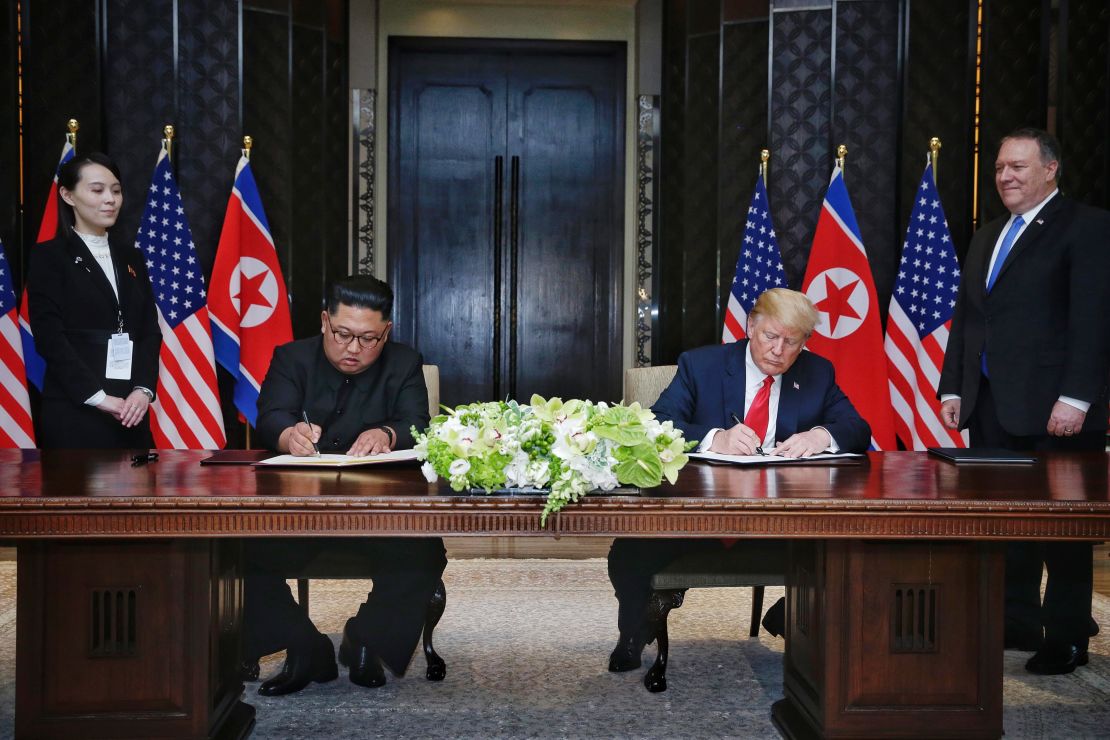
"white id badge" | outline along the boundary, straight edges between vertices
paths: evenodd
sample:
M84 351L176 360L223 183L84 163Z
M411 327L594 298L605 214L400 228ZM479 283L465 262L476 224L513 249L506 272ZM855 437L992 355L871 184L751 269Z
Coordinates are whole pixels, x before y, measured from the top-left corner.
M127 333L118 333L111 335L107 350L107 357L105 377L109 379L116 379L127 380L131 378L131 368L134 344Z

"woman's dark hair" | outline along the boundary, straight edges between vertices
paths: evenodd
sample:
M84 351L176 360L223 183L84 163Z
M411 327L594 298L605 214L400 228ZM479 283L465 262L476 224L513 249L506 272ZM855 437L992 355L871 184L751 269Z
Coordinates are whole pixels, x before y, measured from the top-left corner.
M380 312L384 321L390 320L394 296L388 284L370 275L353 275L330 282L326 291L326 308L329 314L334 316L341 304Z
M122 179L120 171L116 164L106 155L100 152L92 152L85 155L75 156L59 167L57 176L58 182L58 189L56 194L58 215L56 232L55 237L60 236L68 233L75 226L75 218L73 208L62 199L60 191L62 187L73 192L81 178L81 172L87 165L94 164L100 165L108 169L122 184Z

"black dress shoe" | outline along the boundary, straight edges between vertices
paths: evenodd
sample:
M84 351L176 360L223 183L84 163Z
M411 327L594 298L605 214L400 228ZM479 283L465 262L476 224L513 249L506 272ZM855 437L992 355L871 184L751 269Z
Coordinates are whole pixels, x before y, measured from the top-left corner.
M334 680L338 677L338 670L335 659L334 647L327 635L317 634L308 647L290 647L287 651L287 656L280 673L262 683L258 690L259 694L265 696L279 696L299 691L313 681L322 683Z
M761 624L765 630L775 637L779 637L785 634L785 598L781 598L768 609L761 621Z
M621 635L616 646L610 656L608 670L612 672L624 672L636 669L641 666L641 656L645 643L636 637L628 637Z
M1077 667L1087 665L1089 661L1088 651L1086 649L1080 650L1073 645L1047 643L1028 660L1025 666L1027 671L1040 675L1059 675L1073 672Z
M343 632L343 636L339 651L339 662L349 668L349 680L354 684L368 688L375 688L385 685L386 679L379 657L366 646L358 642L351 636L348 623Z

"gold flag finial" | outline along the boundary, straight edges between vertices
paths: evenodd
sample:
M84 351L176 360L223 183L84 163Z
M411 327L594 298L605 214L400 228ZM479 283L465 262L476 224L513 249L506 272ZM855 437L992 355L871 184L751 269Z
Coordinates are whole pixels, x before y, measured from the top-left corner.
M929 145L930 149L930 162L932 166L934 180L934 184L936 183L937 173L937 168L939 151L942 147L941 140L935 136L930 139Z
M837 146L836 155L836 162L838 167L842 170L844 169L845 159L848 152L847 145L841 144Z
M768 165L770 157L770 153L769 149L762 149L760 155L761 162L760 167L760 173L764 179L766 184Z
M251 150L253 143L253 138L249 135L245 135L243 138L243 156L249 159Z
M72 118L67 121L67 132L66 137L67 141L72 147L76 148L77 133L79 129L79 122L75 119Z
M164 138L163 139L163 143L169 157L172 159L172 147L175 130L173 124L166 124L163 129Z

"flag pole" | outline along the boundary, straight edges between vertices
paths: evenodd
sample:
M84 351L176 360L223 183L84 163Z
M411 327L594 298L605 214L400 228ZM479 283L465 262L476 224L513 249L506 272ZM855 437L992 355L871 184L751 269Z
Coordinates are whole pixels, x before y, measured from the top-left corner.
M769 149L762 149L760 155L761 162L760 167L760 174L764 180L764 184L766 187L767 181L768 170L770 155Z
M930 140L929 144L930 148L930 162L932 166L934 185L936 185L937 179L937 167L939 151L942 146L941 140L937 137L933 136Z
M249 161L252 147L253 145L253 138L249 135L244 135L243 140L242 156ZM247 449L251 449L251 424L244 418L245 434L245 444Z
M67 121L67 131L66 138L68 143L76 150L77 133L79 129L79 122L75 119L72 118Z
M842 144L837 146L836 155L836 166L843 171L845 166L845 159L848 152L846 145Z
M162 142L166 150L168 158L172 161L172 145L175 132L174 126L171 123L164 126L163 131L164 137Z

